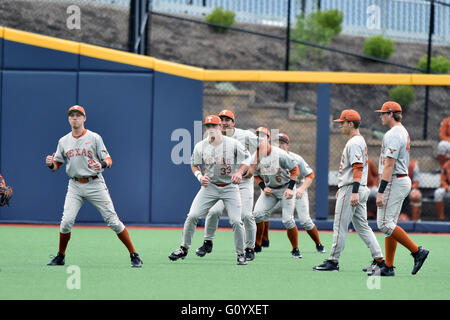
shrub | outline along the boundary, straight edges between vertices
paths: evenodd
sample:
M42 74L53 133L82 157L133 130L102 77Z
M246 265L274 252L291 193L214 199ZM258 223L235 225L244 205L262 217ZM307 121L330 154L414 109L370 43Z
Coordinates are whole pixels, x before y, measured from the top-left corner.
M392 55L395 50L394 41L386 38L380 35L374 36L366 39L363 46L363 53L366 55L382 59L388 59Z
M430 71L434 73L440 73L445 74L449 72L450 68L450 60L449 60L445 57L441 55L440 54L437 58L433 57L431 57L430 64ZM417 68L423 69L422 73L425 73L427 68L427 60L428 56L426 53L419 61L417 65Z
M408 110L407 109L415 99L415 91L414 87L410 86L398 86L389 90L389 94L390 100L394 101L398 103L402 106L403 110L404 111Z
M319 23L316 12L309 15L305 18L300 15L297 16L297 22L295 27L291 33L293 39L317 44L323 46L327 46L334 36L334 31L326 27ZM319 60L322 55L322 49L309 46L297 43L294 43L293 62L295 62L309 59L314 60L314 59Z
M211 27L214 31L223 33L227 31L227 27L231 26L234 22L235 18L235 13L229 10L224 11L221 7L216 7L211 13L206 16L206 22L211 23L217 24L225 26L226 27L221 27L211 26Z
M339 34L342 30L343 12L342 12L338 10L326 10L324 11L320 11L316 12L316 18L318 23L325 28L329 29L333 31L333 36L335 36Z

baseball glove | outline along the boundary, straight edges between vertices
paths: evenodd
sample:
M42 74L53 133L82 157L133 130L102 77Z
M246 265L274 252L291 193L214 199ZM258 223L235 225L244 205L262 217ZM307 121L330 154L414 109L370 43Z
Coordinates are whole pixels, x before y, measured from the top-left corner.
M9 202L12 196L13 192L12 188L11 187L6 185L5 181L2 175L0 173L0 207L4 207L2 206L7 205L9 206Z
M2 206L7 205L9 206L9 202L12 196L13 192L12 188L9 186L3 185L5 186L0 186L0 207L4 207Z

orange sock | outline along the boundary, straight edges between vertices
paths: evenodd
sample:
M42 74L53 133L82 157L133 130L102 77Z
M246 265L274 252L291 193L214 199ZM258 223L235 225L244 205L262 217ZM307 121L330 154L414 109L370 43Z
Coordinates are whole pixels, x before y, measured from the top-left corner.
M264 230L262 235L262 239L266 241L270 240L269 239L269 230L270 220L264 222Z
M318 231L316 226L314 226L313 229L309 230L306 230L306 231L311 238L315 243L316 245L321 244Z
M405 247L412 253L417 252L418 250L418 246L411 240L407 234L401 227L397 226L396 226L391 236L392 237Z
M385 256L386 260L385 262L386 266L391 267L393 266L395 255L397 244L397 240L391 236L385 238Z
M291 243L293 249L298 248L298 230L297 226L294 227L290 229L287 229L287 235Z
M64 234L60 232L59 241L59 253L65 255L66 248L71 236L71 232Z
M265 228L264 221L260 221L262 222L256 223L257 227L256 237L255 242L255 244L261 246L262 242L262 238L264 231Z
M120 233L118 234L117 235L127 248L130 254L131 253L136 253L136 252L132 243L128 232L126 228Z

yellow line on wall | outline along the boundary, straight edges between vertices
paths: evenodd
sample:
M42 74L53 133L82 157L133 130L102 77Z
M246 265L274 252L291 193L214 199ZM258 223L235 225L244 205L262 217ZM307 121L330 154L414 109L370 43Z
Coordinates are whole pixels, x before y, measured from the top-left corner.
M210 70L172 62L118 50L42 35L13 29L0 26L0 36L6 40L75 54L79 54L99 59L151 69L160 72L202 81L233 81L256 82L283 82L316 83L353 84L378 85L417 85L450 86L450 75L404 74L341 72L282 71L264 70Z

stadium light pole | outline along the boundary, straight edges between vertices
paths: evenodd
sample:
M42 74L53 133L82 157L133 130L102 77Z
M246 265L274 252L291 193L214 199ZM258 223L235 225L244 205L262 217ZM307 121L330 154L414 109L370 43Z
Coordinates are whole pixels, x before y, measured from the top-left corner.
M287 17L286 38L285 59L285 70L287 71L289 70L290 50L290 30L291 10L291 0L287 0ZM289 87L289 83L285 81L284 88L284 101L286 102L288 101Z
M431 0L430 7L429 30L428 44L427 59L427 64L426 73L429 74L430 72L432 44L432 36L434 32L434 23L435 5L434 0ZM427 141L427 128L428 116L429 94L429 86L425 86L425 99L424 114L423 135L423 139Z

